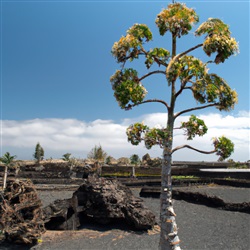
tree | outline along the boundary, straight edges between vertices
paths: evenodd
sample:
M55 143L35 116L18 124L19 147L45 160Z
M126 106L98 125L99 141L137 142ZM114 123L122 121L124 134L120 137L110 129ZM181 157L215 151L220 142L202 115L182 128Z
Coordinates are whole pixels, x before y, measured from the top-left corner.
M68 153L64 154L62 159L65 161L70 161L71 153Z
M162 128L151 128L139 122L131 125L127 128L128 139L134 146L144 141L147 150L158 144L163 150L161 181L161 209L160 207L161 232L159 248L164 250L173 249L180 249L178 233L172 201L172 189L171 166L173 152L186 148L205 154L216 153L221 161L230 156L234 149L234 144L225 137L213 138L214 149L210 151L203 151L186 144L173 148L173 129L183 129L188 140L192 140L196 136L202 136L208 131L204 122L193 114L188 121L182 123L179 128L174 127L176 118L190 112L207 108L214 107L221 111L231 111L237 101L237 93L229 87L226 81L215 73L208 73L208 63L219 64L238 52L238 45L235 39L231 37L228 25L216 18L210 18L199 26L194 35L204 37L204 41L177 55L177 39L189 34L194 24L198 23L199 18L194 10L181 3L171 3L157 15L156 22L160 35L164 36L167 32L171 33L171 51L161 48L154 48L146 51L145 44L152 40L152 34L149 28L144 24L134 24L127 32L126 36L122 36L119 41L114 43L111 53L121 66L110 79L116 100L122 109L129 110L137 106L148 103L158 103L166 107L167 117L166 126ZM168 89L169 99L146 99L147 90L141 82L146 79L150 79L155 75L162 75ZM197 105L178 112L175 111L176 103L182 96L185 91L191 93L196 101ZM125 68L126 62L143 58L147 71L140 76L135 68ZM197 49L202 49L208 57L215 55L215 59L205 62L189 54Z
M0 160L5 166L4 176L3 185L3 191L6 187L7 177L8 170L8 166L9 168L13 163L13 162L16 157L15 155L13 156L11 156L9 152L6 152L0 159Z
M88 154L88 158L96 160L100 162L105 162L106 156L107 158L107 153L103 150L101 145L97 146L96 146L93 148L91 150Z
M117 161L117 165L124 166L126 166L130 164L130 159L126 157L120 157Z
M117 162L116 159L109 155L106 159L105 162L106 164L111 165Z
M41 146L39 142L36 144L35 150L35 154L34 152L33 156L37 161L37 163L40 163L41 160L43 160L44 154L44 150Z
M140 164L141 161L139 156L137 154L133 154L130 158L130 163L136 165L136 166Z

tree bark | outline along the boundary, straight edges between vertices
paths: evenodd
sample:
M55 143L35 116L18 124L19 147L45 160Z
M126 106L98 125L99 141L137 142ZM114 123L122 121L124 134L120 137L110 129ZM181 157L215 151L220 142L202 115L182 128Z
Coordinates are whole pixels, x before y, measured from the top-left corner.
M173 208L172 191L172 181L171 172L172 154L173 136L173 132L174 118L170 113L168 116L168 127L169 135L165 142L165 146L163 152L162 172L161 175L161 196L160 200L161 204L160 218L161 224L161 230L159 250L181 250L179 245L180 241L178 235L178 230L175 218L176 216Z

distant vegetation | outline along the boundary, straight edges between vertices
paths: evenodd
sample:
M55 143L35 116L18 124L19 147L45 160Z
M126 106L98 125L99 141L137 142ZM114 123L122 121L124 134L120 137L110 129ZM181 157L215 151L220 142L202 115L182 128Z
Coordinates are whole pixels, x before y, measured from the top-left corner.
M44 157L44 150L41 146L39 142L36 144L35 151L34 155L33 153L34 159L35 159L37 163L41 163L39 162L42 161Z

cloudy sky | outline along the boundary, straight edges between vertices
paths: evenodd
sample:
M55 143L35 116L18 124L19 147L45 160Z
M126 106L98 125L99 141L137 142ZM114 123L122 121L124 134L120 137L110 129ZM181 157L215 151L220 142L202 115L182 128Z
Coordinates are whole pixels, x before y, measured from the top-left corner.
M138 121L153 126L166 124L166 110L156 104L146 104L129 111L121 110L115 100L109 80L110 76L120 67L115 61L110 52L113 44L135 23L146 23L153 33L153 41L150 47L161 46L170 49L170 41L168 36L164 37L159 36L154 21L158 13L172 1L36 1L7 1L1 1L1 114L1 155L7 151L21 159L32 159L36 143L40 142L45 151L45 158L59 158L67 152L78 158L86 158L88 152L96 145L101 145L106 152L116 158L124 156L128 157L135 153L141 156L147 153L154 157L161 156L161 149L155 147L148 151L143 145L136 147L128 144L125 132L128 125ZM229 59L217 66L210 66L210 72L216 73L223 77L238 94L239 100L233 111L220 113L213 108L194 113L204 120L209 129L206 136L192 140L190 144L204 150L212 150L212 137L224 135L230 138L235 144L235 152L230 158L239 161L250 160L249 151L249 41L249 1L211 1L185 1L187 6L195 8L202 22L211 17L219 18L229 25L232 35L240 44L240 54ZM164 78L154 78L152 82L145 82L149 98L168 98L168 89ZM174 155L174 160L218 160L216 155L202 155L189 150L179 150ZM178 41L178 52L183 51L201 42L191 34ZM185 95L176 107L176 111L196 105L191 96ZM179 130L174 139L175 146L188 143ZM140 72L145 72L144 62L133 65ZM201 49L194 54L203 60L208 60ZM176 126L182 121L188 120L188 116L182 116L176 121Z

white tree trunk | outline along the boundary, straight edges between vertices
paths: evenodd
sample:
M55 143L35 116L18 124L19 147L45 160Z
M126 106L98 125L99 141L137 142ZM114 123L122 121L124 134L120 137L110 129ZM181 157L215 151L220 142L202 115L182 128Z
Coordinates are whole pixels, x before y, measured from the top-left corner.
M132 166L132 177L136 177L135 174L135 166Z
M161 199L160 197L161 205L160 217L161 225L161 231L159 249L162 250L181 250L179 243L181 242L178 236L178 230L175 217L176 215L173 208L172 193L171 165L172 158L171 153L171 149L166 147L163 152L162 174L161 181Z
M160 214L161 228L160 242L159 249L164 250L181 250L179 243L181 242L178 236L178 230L175 218L176 216L173 206L172 193L172 183L171 170L172 156L173 134L173 126L174 122L172 114L168 113L168 123L167 127L169 132L169 136L166 140L165 145L163 152L162 170L161 175L161 210Z
M3 185L3 189L4 191L6 187L7 177L8 167L6 164L4 174Z

